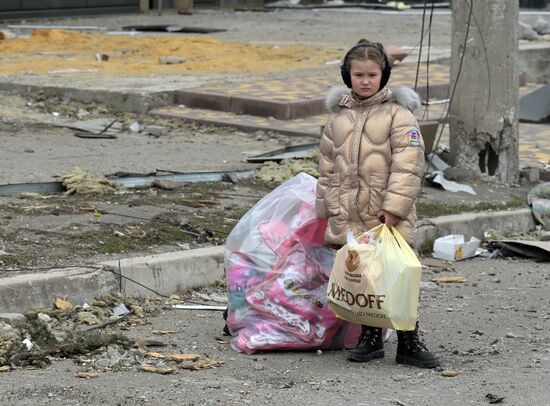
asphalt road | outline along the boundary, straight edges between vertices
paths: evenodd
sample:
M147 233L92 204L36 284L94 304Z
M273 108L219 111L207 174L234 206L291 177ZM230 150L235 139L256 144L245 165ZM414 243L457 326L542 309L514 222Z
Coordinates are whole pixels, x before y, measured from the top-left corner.
M1 374L0 404L5 405L129 405L142 404L165 405L177 404L192 405L218 404L323 405L482 405L501 398L504 405L547 405L550 394L550 340L549 331L550 303L548 288L550 269L548 265L521 259L485 259L475 258L452 264L449 268L431 267L424 270L423 281L429 281L438 276L465 276L466 283L440 283L437 288L421 291L420 315L422 336L429 349L439 355L446 370L459 371L456 377L444 377L441 372L397 365L395 361L396 337L392 335L386 345L386 358L363 364L347 362L345 351L303 352L282 352L248 355L236 353L220 340L223 324L220 312L215 312L167 309L148 319L149 324L133 327L123 333L134 338L161 340L173 346L152 350L167 354L180 353L196 353L225 363L213 369L188 370L178 369L167 375L139 371L136 365L119 370L107 371L95 359L106 357L105 353L87 357L86 365L69 360L56 360L46 369L15 370ZM76 372L94 370L99 375L92 379L76 378ZM159 331L174 331L159 337Z

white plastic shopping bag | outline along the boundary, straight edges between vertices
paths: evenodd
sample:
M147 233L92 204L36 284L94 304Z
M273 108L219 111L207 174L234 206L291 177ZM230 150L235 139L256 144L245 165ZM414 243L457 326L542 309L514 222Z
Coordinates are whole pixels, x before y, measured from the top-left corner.
M369 231L376 239L369 244L361 244L354 241L341 248L337 253L327 288L327 304L342 319L356 323L372 326L400 330L415 330L421 273L421 265L411 248L395 228L389 229L383 224Z

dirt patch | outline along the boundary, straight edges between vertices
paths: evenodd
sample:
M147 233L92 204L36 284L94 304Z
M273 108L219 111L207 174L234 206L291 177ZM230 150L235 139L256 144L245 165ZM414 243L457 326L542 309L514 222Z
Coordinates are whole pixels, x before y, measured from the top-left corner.
M72 31L39 29L32 32L31 38L20 38L8 39L0 42L0 51L3 56L0 66L0 74L9 74L25 72L40 74L77 71L93 71L129 75L189 73L264 73L297 69L305 69L321 65L338 56L335 51L318 47L255 45L227 42L208 37L134 37L107 35L99 33L86 34ZM160 59L165 57L179 58L180 63L168 64L161 64ZM99 61L95 58L98 53L108 55L108 61Z

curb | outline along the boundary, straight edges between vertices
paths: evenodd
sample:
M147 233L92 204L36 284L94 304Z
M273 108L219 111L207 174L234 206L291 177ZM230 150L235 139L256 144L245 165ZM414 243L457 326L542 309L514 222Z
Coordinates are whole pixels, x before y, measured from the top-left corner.
M37 307L51 308L55 296L63 297L76 304L81 304L91 300L99 295L117 291L130 296L146 296L154 294L151 290L164 295L174 294L182 290L197 288L214 284L218 279L224 276L224 246L217 246L185 251L181 251L105 262L100 265L106 269L74 268L43 273L24 274L0 279L0 313L21 312ZM416 248L441 236L452 234L462 234L482 238L485 231L492 229L499 232L512 231L526 232L536 227L530 208L506 211L488 212L443 216L418 222Z
M113 111L122 112L129 112L141 114L145 114L152 109L172 105L175 103L176 90L145 92L147 91L135 92L117 91L93 89L81 89L68 87L54 86L43 86L27 84L0 82L0 90L14 92L24 95L34 91L39 91L44 93L48 96L55 96L59 98L68 98L75 101L85 103L102 103L108 105Z
M423 244L427 242L432 241L439 237L451 234L462 234L466 236L472 236L482 239L485 231L492 230L500 232L514 231L523 232L527 232L535 228L535 221L533 217L531 208L503 211L472 213L467 213L455 215L442 216L431 219L417 221L417 237L415 248L419 248Z

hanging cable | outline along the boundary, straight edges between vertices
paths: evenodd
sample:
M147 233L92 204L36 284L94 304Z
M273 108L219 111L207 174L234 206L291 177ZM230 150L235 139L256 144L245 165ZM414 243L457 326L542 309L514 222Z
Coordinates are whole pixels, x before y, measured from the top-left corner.
M459 64L456 76L454 80L451 92L450 91L449 101L444 120L441 124L441 128L435 140L432 149L432 151L435 151L437 148L441 139L445 124L448 120L452 103L453 101L457 86L460 77L465 56L471 22L473 15L473 0L468 4L468 0L463 0L469 7L469 11L465 34L464 39L462 46L462 54L460 58ZM428 161L428 170L430 166L431 166L435 152L432 152L430 159ZM421 187L422 189L427 172L426 170L421 181ZM419 197L418 202L421 198L419 193Z
M418 57L416 73L414 88L415 92L417 90L419 74L420 68L422 51L424 35L425 35L424 26L425 28L425 22L426 10L427 0L425 0L424 3L422 19L421 33L419 53Z
M423 114L422 120L429 119L429 99L430 101L429 92L430 88L429 83L430 73L429 75L430 59L431 42L432 30L432 25L434 10L435 2L432 0L429 20L428 31L428 47L427 51L426 70L426 106L425 110Z

